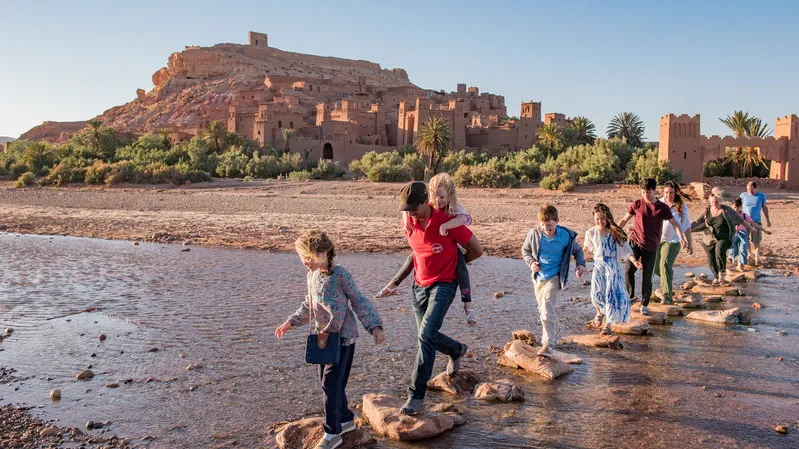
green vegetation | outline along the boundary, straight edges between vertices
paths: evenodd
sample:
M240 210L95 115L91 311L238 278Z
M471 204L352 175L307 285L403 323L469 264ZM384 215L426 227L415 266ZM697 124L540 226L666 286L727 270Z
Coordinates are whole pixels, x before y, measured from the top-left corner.
M627 143L638 148L643 147L643 140L645 129L643 122L638 115L630 112L623 112L615 116L608 125L606 132L609 139L617 137L626 139Z
M343 176L345 172L337 163L326 161L309 161L307 156L275 149L257 150L256 144L228 131L223 122L213 121L196 137L187 142L174 145L167 133L148 133L134 140L125 138L95 119L90 121L84 129L62 145L17 140L11 144L8 152L0 154L0 176L7 176L16 180L15 185L22 187L34 185L59 186L71 183L102 184L134 183L153 184L171 183L175 185L211 181L212 176L234 178L274 178L282 176L292 179L332 179ZM303 173L292 176L295 171Z
M760 153L758 147L728 147L726 151L725 163L731 173L727 174L735 177L750 177L754 174L762 176L763 171L768 172L766 159ZM733 133L735 137L756 137L761 138L770 136L772 132L762 120L755 116L750 116L748 112L738 110L724 118L718 119L727 126ZM716 169L715 165L712 169Z

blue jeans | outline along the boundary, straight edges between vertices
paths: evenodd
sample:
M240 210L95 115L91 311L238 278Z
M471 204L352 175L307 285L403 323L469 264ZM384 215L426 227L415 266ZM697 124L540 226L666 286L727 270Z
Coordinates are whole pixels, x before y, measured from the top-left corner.
M740 263L746 265L748 260L749 231L745 230L737 230L731 249L733 259L736 263Z
M408 391L408 397L414 399L424 399L428 381L431 377L437 350L451 357L456 357L460 355L462 350L461 344L453 339L439 332L447 312L454 299L458 286L457 281L451 282L437 282L427 287L413 285L413 307L417 325L419 345L417 355L416 362Z
M323 398L325 413L323 427L324 431L330 434L341 434L341 423L354 420L354 414L349 408L345 391L350 374L354 353L354 344L346 346L342 345L339 363L334 365L319 365L319 371L323 393Z

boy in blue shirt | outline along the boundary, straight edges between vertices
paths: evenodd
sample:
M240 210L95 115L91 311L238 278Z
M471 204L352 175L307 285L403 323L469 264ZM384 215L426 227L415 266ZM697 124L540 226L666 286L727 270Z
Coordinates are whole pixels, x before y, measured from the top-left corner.
M577 266L576 275L580 280L587 273L585 260L582 248L576 241L577 234L567 228L558 225L558 211L554 206L547 204L538 211L539 226L529 230L522 247L522 256L532 273L532 279L542 325L542 348L537 352L539 356L550 357L557 340L558 326L555 305L568 279L570 257L574 257Z
M761 192L757 192L757 183L751 180L747 185L747 191L739 195L742 202L742 211L760 226L762 223L761 213L765 217L767 226L771 227L768 207L766 203L766 195ZM762 232L758 230L750 232L750 238L752 245L752 252L754 256L754 264L759 266L760 246L762 239Z

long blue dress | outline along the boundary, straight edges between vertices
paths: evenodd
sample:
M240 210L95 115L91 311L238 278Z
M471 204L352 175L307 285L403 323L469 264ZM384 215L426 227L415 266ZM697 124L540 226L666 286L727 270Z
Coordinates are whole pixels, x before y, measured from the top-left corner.
M624 271L619 252L626 253L626 248L618 246L610 234L605 236L597 235L597 240L601 240L601 255L595 248L594 255L594 267L591 290L591 299L593 304L606 318L609 323L613 324L629 322L631 304L624 277Z

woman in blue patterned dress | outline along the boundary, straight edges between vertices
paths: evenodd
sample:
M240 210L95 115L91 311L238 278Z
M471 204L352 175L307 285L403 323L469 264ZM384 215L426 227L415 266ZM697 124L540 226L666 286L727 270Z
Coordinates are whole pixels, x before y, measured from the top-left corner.
M631 305L629 294L626 289L625 270L625 260L629 259L635 266L641 269L641 262L635 258L627 240L627 235L615 222L611 212L605 204L597 203L594 209L595 226L586 231L584 245L587 251L593 254L594 266L591 291L592 303L596 310L596 315L591 322L594 327L601 327L601 334L607 335L611 333L611 324L629 322Z

